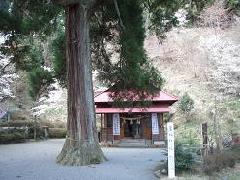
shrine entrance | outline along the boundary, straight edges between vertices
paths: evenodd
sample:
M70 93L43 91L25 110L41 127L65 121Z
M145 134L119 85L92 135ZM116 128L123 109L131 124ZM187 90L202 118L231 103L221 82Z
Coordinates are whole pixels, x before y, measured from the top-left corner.
M140 133L140 132L142 129L140 122L141 121L135 120L125 120L124 125L124 137L127 138L133 138L135 139L142 138L141 134Z

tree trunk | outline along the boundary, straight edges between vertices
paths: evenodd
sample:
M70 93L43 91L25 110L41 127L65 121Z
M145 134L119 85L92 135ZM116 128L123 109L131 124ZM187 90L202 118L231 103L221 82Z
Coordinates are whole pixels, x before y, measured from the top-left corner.
M57 162L64 165L86 165L104 162L105 158L97 140L96 124L94 102L93 96L92 73L90 50L89 23L89 11L86 5L77 4L66 6L66 26L67 48L67 67L68 89L68 114L67 129L68 131L66 140L62 150L57 158Z

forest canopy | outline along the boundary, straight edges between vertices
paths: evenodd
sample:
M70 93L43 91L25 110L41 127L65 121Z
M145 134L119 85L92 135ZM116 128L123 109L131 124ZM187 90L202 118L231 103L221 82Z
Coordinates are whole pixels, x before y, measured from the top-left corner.
M212 2L209 0L194 1L180 0L169 1L165 0L151 0L147 1L127 0L111 0L105 1L97 0L89 13L90 19L91 52L93 69L98 72L98 79L105 85L112 88L114 92L131 89L137 92L153 92L161 89L164 81L157 69L151 65L143 46L147 30L157 35L161 39L165 37L164 33L169 30L174 26L178 25L178 20L175 15L179 9L184 9L187 13L187 19L191 22L197 17L197 13L207 4ZM54 1L16 0L2 0L0 8L0 31L7 39L0 49L2 54L10 58L10 62L16 65L16 70L23 70L29 73L30 94L35 99L41 96L42 93L49 90L50 84L58 80L62 86L66 87L67 80L66 75L65 28L65 17L64 8ZM46 48L50 50L46 58ZM45 70L48 68L52 70Z

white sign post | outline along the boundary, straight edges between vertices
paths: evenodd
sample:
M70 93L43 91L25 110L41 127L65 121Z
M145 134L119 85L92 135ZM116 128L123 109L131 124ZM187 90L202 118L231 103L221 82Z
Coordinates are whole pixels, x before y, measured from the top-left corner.
M168 177L172 179L173 178L175 178L175 165L174 148L174 129L173 122L168 122L167 125L167 130L168 146Z
M120 135L120 117L118 113L114 114L113 115L113 135Z

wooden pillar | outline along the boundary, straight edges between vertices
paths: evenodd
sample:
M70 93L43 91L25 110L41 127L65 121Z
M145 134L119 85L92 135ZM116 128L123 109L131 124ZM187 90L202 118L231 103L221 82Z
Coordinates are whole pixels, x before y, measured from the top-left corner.
M159 122L160 120L160 140L163 141L165 140L165 137L164 126L163 113L160 113L159 118L160 116Z
M202 156L206 156L208 153L208 140L207 127L207 123L203 123L202 126L202 130L203 144Z
M100 135L100 142L102 142L102 135L103 129L102 122L103 114L101 112L101 122Z
M142 119L143 133L143 135L144 139L148 140L152 140L152 130L151 123L152 125L151 120L151 113L148 113L146 119L145 117L143 121ZM150 123L150 127L149 125Z
M108 140L108 133L107 120L107 114L104 114L104 125L106 133L106 143Z
M151 134L150 132L151 138L151 144L155 143L154 142L153 139L154 135L153 137L152 126L152 113L150 113L150 124L151 124L150 128L151 128L150 130Z
M102 114L101 119L102 133L102 137L101 135L102 138L102 142L105 142L106 144L107 140L107 114Z

